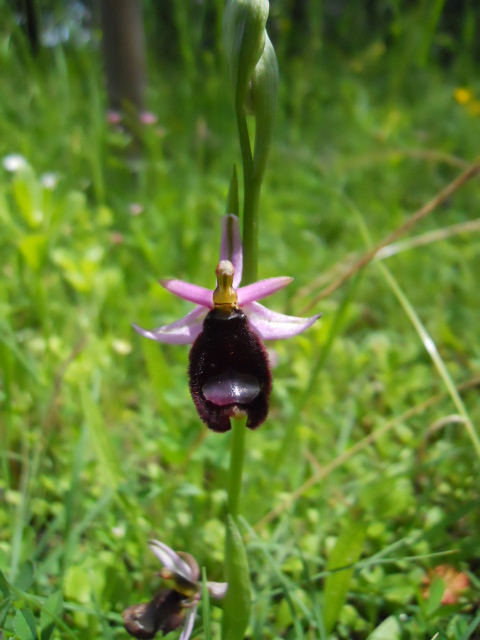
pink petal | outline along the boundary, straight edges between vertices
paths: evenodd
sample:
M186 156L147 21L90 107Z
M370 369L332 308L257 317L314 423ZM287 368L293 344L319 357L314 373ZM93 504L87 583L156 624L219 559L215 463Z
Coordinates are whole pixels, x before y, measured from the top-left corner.
M293 281L293 278L284 276L286 277L279 277L271 278L259 281L241 288L237 291L238 297L238 305L242 307L247 304L266 297L287 286Z
M151 550L164 567L178 574L187 580L192 582L192 571L190 567L178 554L165 544L157 540L150 540L149 545Z
M180 636L179 640L189 640L193 630L195 620L196 610L196 605L187 612L184 627Z
M222 226L222 231L220 253L220 260L228 260L233 264L235 271L233 282L233 286L236 290L241 282L243 263L243 253L238 218L233 214L229 214L223 217Z
M213 294L211 290L179 280L173 279L163 279L158 282L168 291L183 299L208 308L213 308Z
M151 330L147 330L143 329L137 325L132 324L133 328L141 335L147 338L160 342L174 344L192 344L201 331L202 327L203 319L208 311L203 307L199 306L184 317L173 323Z
M243 309L248 318L251 328L256 332L258 336L265 340L282 339L293 337L301 333L310 327L321 315L321 313L309 318L303 318L285 315L270 310L258 303L254 302L249 304Z
M158 117L154 114L148 111L144 111L140 113L140 122L145 125L149 125L156 124L158 121Z

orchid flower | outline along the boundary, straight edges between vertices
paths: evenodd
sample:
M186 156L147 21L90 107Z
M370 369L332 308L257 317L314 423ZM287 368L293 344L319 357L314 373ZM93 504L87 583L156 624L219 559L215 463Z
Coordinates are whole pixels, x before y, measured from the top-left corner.
M216 270L217 286L214 291L200 286L173 279L161 280L160 284L168 291L181 298L197 305L193 310L180 320L153 330L145 330L133 324L134 329L143 336L156 341L173 344L193 344L190 354L189 376L191 393L200 417L213 431L224 432L230 429L230 418L247 416L247 427L254 429L266 419L271 385L270 365L262 340L282 339L296 336L312 326L321 314L308 318L290 316L271 311L257 301L289 285L294 279L284 276L271 278L241 287L243 257L238 218L230 213L223 220L219 262Z
M170 547L157 540L152 540L149 544L150 549L163 565L159 575L165 580L171 583L173 587L159 591L150 602L132 606L126 609L122 614L126 631L135 638L152 639L159 631L164 635L183 626L179 640L188 640L192 634L197 606L201 596L202 586L198 564L190 554L173 551ZM227 583L209 582L205 583L210 596L215 599L220 599L225 596L227 589Z

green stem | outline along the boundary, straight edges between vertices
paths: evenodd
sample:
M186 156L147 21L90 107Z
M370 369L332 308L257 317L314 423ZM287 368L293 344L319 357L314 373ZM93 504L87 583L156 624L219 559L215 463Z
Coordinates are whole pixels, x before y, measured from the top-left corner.
M250 141L245 110L242 105L236 105L236 116L242 159L244 183L243 232L243 270L242 285L251 284L257 280L258 249L258 223L259 201L261 185L261 179L255 175Z
M244 420L232 420L231 451L228 490L228 511L236 521L239 513L239 506L242 483L242 478L245 448L245 440L246 428Z

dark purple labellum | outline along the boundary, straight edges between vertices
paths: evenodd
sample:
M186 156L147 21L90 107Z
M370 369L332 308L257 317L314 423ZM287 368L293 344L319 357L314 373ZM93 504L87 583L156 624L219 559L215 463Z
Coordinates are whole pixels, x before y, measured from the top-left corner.
M268 413L269 398L272 384L269 361L264 345L260 339L250 328L247 318L242 310L215 308L205 317L202 332L195 341L190 352L189 377L190 391L200 417L210 429L219 432L225 432L231 429L230 418L240 414L247 415L247 427L254 429L264 422Z
M174 630L179 628L184 622L184 615L182 605L184 599L183 595L173 590L169 590L165 589L156 594L154 598L148 603L134 605L126 609L122 615L126 631L135 638L140 639L151 640L160 631L165 635Z

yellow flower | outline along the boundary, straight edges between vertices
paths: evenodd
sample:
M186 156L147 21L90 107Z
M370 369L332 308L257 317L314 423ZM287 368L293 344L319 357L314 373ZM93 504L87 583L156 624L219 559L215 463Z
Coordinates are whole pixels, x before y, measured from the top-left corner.
M457 102L458 103L462 105L467 104L472 98L472 92L468 89L460 87L454 90L454 97Z

